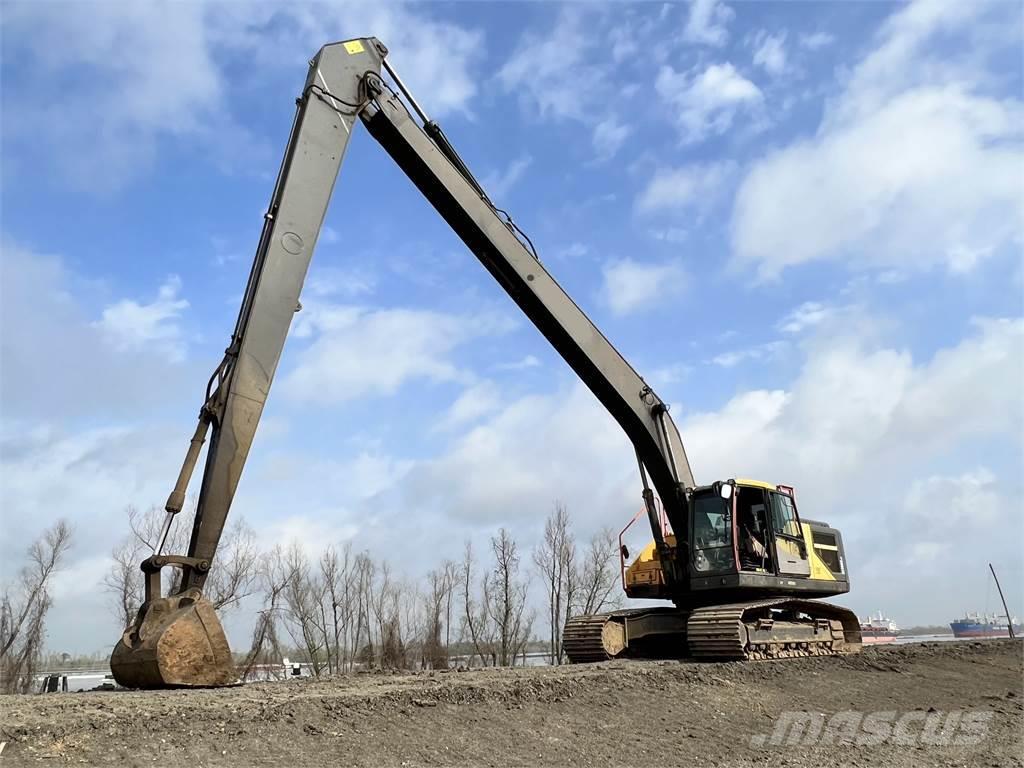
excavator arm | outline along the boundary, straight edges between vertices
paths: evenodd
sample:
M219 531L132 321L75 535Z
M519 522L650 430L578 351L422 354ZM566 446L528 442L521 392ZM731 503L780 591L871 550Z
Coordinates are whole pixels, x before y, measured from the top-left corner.
M210 381L197 426L177 482L166 505L167 514L157 551L141 565L146 577L145 601L134 624L125 633L112 655L112 669L119 682L130 687L227 684L235 679L226 637L202 591L281 355L346 147L357 122L362 123L623 428L636 449L646 504L657 547L666 549L652 498L656 490L676 532L685 532L686 492L695 485L679 432L661 400L550 275L509 216L495 207L435 122L430 120L386 60L387 49L373 37L325 45L310 64L230 344ZM163 543L179 510L208 431L211 435L187 556L163 555ZM169 566L183 570L179 585L172 596L160 596L160 571ZM414 118L399 95L381 76L385 70L421 119ZM684 577L669 566L667 579Z

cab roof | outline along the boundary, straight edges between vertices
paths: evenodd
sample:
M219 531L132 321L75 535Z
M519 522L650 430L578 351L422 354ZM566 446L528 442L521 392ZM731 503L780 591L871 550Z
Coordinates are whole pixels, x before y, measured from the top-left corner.
M779 485L749 478L736 478L731 481L741 487L753 487L771 490L777 490ZM695 488L696 491L710 490L713 486L709 484Z

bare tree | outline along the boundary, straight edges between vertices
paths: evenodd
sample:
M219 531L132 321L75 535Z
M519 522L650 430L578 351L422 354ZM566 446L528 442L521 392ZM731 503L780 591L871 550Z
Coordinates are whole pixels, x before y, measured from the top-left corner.
M164 524L165 514L163 509L153 506L141 513L137 507L129 505L126 509L130 531L111 551L112 565L104 579L105 588L112 595L115 611L124 628L132 623L144 598L143 579L139 568L140 562L154 552ZM205 595L216 609L230 609L252 592L257 579L258 549L253 531L243 518L235 518L226 528L204 588ZM197 500L192 496L187 507L172 524L164 549L167 554L187 552ZM169 591L176 588L180 570L170 569L171 583L164 586Z
M143 581L139 566L142 558L139 548L129 538L114 546L111 552L112 564L104 579L104 587L113 597L114 609L121 627L126 629L133 621L143 600Z
M425 624L422 642L421 666L432 669L446 669L449 664L449 645L452 595L456 571L453 563L446 560L440 568L430 571L427 578L430 591L424 597Z
M353 617L352 590L353 572L352 565L351 542L346 542L340 557L335 547L329 547L320 558L320 573L325 587L324 598L324 611L330 628L329 632L327 654L328 670L332 675L345 671L349 658L349 628Z
M461 620L461 630L463 638L471 644L472 651L468 662L471 667L474 656L479 657L481 665L486 666L495 662L492 650L493 631L486 597L488 592L489 574L483 575L481 583L483 598L479 600L476 595L476 562L471 542L467 540L465 546L463 560L459 569L459 587L463 610Z
M424 642L427 620L425 608L425 597L416 580L404 578L397 583L396 594L404 640L405 662L406 668L412 668L418 658L422 666Z
M563 503L556 501L553 510L546 520L543 540L533 552L533 560L542 578L547 594L549 633L549 658L551 665L560 664L563 657L561 644L562 628L568 616L570 603L573 599L574 580L576 567L575 558L575 545L571 536L569 512Z
M289 578L282 594L285 609L286 627L293 641L307 656L314 676L320 676L326 667L322 652L327 643L327 632L323 617L323 600L325 589L322 580L311 570L308 556L299 543L293 541L285 552L284 559Z
M520 560L517 545L505 528L501 528L497 536L491 538L491 547L494 558L492 577L485 585L485 602L488 613L496 629L495 663L499 666L512 666L525 648L532 625L532 615L526 614L527 582L519 579Z
M354 572L352 581L354 594L354 620L352 624L352 640L350 645L352 652L349 668L353 669L357 660L369 666L374 665L376 657L374 648L371 618L372 606L374 602L374 588L376 568L373 560L365 552L357 555L354 562Z
M251 594L257 582L257 566L259 558L259 551L254 531L242 517L234 519L226 528L218 546L217 553L204 586L204 593L215 609L226 610L235 606L244 598Z
M143 559L153 553L164 523L165 513L160 507L152 506L142 513L135 505L130 505L124 510L128 519L129 531L122 540L117 543L111 551L112 565L104 579L105 589L112 595L115 611L123 627L129 626L134 620L144 598L144 581L139 566ZM189 525L172 525L164 550L168 552L183 552L187 549ZM190 501L191 510L183 514L193 516L195 501L193 497Z
M445 603L445 647L446 659L450 664L450 659L453 613L453 599L458 578L459 569L457 563L451 560L445 560L444 565L445 578L448 585L446 592Z
M402 621L405 590L401 581L393 578L389 564L385 560L379 569L380 579L371 592L370 600L378 642L375 663L383 669L401 669L407 667L407 657L406 638Z
M48 587L53 575L59 568L71 544L72 527L61 518L33 542L28 551L28 563L21 569L16 585L5 588L0 596L0 693L28 693L33 676L42 653L42 644L45 637L45 619L51 603Z
M281 598L292 577L282 547L278 545L260 557L256 568L264 599L264 607L259 611L249 652L241 666L240 675L241 679L246 680L258 665L269 671L278 668L283 658L277 627Z
M620 594L618 590L620 579L617 540L614 531L608 527L604 527L593 535L576 570L574 592L571 609L574 615L598 613L617 606Z

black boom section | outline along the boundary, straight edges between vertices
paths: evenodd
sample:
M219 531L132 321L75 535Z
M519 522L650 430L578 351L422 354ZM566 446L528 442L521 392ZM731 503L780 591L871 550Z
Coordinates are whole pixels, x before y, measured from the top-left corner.
M676 531L685 531L685 505L662 446L664 439L659 432L649 404L660 403L652 391L643 399L644 382L518 239L475 189L468 201L457 198L458 192L473 188L413 121L397 99L380 97L381 109L362 119L373 136L610 413L636 447L663 502ZM674 426L669 422L674 455L684 469L683 484L693 484L685 454ZM577 325L567 328L566 315ZM608 372L619 372L617 382Z

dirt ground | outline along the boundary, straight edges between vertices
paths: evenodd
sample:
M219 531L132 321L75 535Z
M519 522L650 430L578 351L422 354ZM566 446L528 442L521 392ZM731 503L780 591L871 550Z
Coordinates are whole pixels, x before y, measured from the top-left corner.
M147 692L105 692L0 698L0 766L48 764L216 766L271 765L417 766L422 765L567 765L878 766L994 766L1023 765L1022 642L1007 640L875 647L854 656L740 664L621 661L583 666L356 676L334 681L301 680L214 690ZM778 716L807 719L800 731L777 725Z

